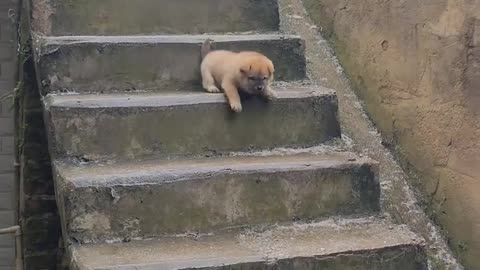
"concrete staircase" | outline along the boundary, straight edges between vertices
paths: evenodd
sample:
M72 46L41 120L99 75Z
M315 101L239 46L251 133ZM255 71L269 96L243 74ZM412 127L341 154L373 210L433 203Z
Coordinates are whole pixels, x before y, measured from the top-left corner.
M393 224L381 218L379 203L380 193L377 164L368 158L322 146L340 138L336 94L333 90L308 86L303 40L299 37L282 35L279 31L278 6L276 0L102 0L68 1L67 0L32 1L33 29L38 35L34 41L37 72L43 98L56 184L57 202L61 213L63 230L72 269L315 269L408 270L427 269L422 241L403 226ZM275 64L279 99L269 103L253 98L244 100L244 111L238 115L230 111L222 94L207 94L200 90L200 45L208 37L213 38L216 47L234 50L257 50L269 56Z

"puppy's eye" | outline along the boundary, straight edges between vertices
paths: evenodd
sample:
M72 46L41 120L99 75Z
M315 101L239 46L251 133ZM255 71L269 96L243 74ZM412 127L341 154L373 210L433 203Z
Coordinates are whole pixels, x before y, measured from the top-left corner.
M267 80L267 77L263 77L263 80Z
M248 77L249 80L255 80L255 77Z

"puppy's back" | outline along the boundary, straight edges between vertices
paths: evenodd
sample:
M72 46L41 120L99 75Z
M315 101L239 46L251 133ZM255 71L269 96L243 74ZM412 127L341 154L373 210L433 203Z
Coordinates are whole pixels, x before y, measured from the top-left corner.
M230 51L222 50L216 50L208 53L203 60L201 64L201 68L202 70L206 69L210 71L216 80L217 82L222 80L224 76L228 74L233 75L239 67L240 62L237 56L238 54Z

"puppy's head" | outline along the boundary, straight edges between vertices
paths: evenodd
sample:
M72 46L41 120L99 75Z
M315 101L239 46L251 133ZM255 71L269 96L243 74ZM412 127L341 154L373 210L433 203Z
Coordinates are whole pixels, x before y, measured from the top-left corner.
M267 88L273 77L274 70L274 66L271 60L264 56L259 54L257 55L255 54L250 57L246 58L240 68L241 80L242 89L250 94L262 94Z

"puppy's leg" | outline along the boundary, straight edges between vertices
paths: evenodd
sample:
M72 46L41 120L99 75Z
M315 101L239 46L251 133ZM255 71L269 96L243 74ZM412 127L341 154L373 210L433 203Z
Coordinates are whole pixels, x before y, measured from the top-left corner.
M268 85L262 93L262 96L268 100L273 100L277 98L278 98L278 97L275 91L272 90L270 85Z
M229 103L231 109L236 112L241 112L242 110L242 106L240 98L237 87L230 81L232 80L225 79L222 83L222 87Z
M202 76L202 83L203 87L207 92L214 93L218 93L221 91L215 86L215 82L213 77L210 71L206 68L202 68L201 72Z

